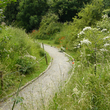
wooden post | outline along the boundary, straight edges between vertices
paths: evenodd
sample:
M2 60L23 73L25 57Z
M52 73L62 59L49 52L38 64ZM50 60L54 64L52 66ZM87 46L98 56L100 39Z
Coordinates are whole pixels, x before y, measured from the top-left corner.
M3 91L3 71L0 71L0 75L1 83L1 88Z
M48 64L46 53L45 54L45 58L47 66Z
M42 42L42 47L44 51L44 44Z

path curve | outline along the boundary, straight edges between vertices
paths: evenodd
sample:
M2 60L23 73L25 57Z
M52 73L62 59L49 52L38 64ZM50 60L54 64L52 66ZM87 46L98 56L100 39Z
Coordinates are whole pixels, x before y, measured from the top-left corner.
M65 54L58 51L59 50L55 48L48 45L44 45L45 49L53 59L52 65L50 69L44 74L39 78L31 84L22 90L20 91L19 96L24 98L23 103L23 105L22 107L20 103L19 103L15 106L14 110L24 110L24 109L23 106L24 106L26 106L27 109L25 110L42 110L45 108L43 108L44 106L42 105L46 105L48 104L48 100L52 98L57 91L59 90L59 85L60 87L63 83L68 77L68 73L71 67L71 64L67 61L69 60L65 55ZM0 110L11 110L12 104L13 106L12 97L5 102L0 105Z

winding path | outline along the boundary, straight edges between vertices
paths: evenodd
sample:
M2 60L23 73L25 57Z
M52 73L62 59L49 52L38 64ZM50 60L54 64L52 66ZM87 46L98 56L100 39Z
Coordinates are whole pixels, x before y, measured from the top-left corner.
M53 59L52 65L50 69L44 74L31 84L27 86L27 87L20 91L19 96L24 98L23 103L23 105L22 107L20 103L16 104L14 110L24 110L23 106L27 106L26 107L27 109L25 110L44 110L43 105L47 105L48 104L48 100L53 98L52 97L54 96L55 92L56 92L60 89L59 85L60 87L63 83L68 77L68 73L71 67L71 65L68 61L68 59L65 55L65 54L58 51L59 50L55 48L47 45L45 45L45 49ZM0 105L0 110L11 110L13 104L12 99L12 97L5 102Z

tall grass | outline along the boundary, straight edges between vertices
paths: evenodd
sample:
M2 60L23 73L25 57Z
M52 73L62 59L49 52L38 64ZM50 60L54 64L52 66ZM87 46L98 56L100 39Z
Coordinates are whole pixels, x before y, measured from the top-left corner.
M72 74L71 72L72 76L71 78L65 87L62 87L63 89L55 95L52 101L48 107L45 109L50 110L109 110L110 108L110 83L109 85L110 79L110 56L109 58L110 52L109 53L110 48L109 46L110 44L109 39L110 41L109 27L108 20L109 22L110 18L106 17L107 18L103 18L100 22L99 20L96 27L95 25L94 28L90 27L87 27L83 29L82 29L84 33L83 35L81 30L78 34L78 30L75 36L74 34L74 38L76 35L76 37L73 41L73 43L76 43L76 45L71 45L73 49L70 49L73 51L66 51L76 58L75 59L74 71ZM105 25L103 25L103 22L105 22ZM66 32L66 27L65 30ZM106 29L105 27L106 25Z
M62 90L56 93L53 99L48 106L43 109L50 110L109 110L110 108L110 83L109 85L110 79L110 51L109 53L110 47L110 23L110 19L107 15L102 17L103 3L101 0L96 1L92 0L94 1L90 5L88 4L82 11L78 13L78 17L74 17L74 22L69 24L68 23L63 24L62 29L58 32L53 35L53 41L43 41L52 45L56 44L56 45L60 47L64 47L66 50L66 52L70 53L75 59L74 70L75 71L71 73L73 77L70 77L70 80L66 82L66 86L61 88L63 89Z
M82 110L109 110L110 108L110 99L109 95L110 93L109 88L110 90L110 83L109 85L110 79L110 74L109 63L103 65L103 69L102 67L98 67L98 71L97 75L94 75L94 72L92 67L86 67L79 62L75 62L75 70L69 82L63 90L58 93L56 93L55 98L54 96L53 100L47 108L47 110Z
M15 28L10 26L6 26L5 28L4 26L0 34L0 71L4 72L3 73L3 87L2 89L0 84L0 96L1 98L14 91L16 91L22 78L23 78L21 85L21 86L25 84L36 77L38 77L41 72L45 70L48 65L46 65L45 59L43 59L39 62L38 62L43 56L43 51L37 41L34 40L28 36L29 35L24 32L26 31L18 28ZM49 62L50 60L50 58L48 54L47 55ZM1 80L0 82L1 84Z

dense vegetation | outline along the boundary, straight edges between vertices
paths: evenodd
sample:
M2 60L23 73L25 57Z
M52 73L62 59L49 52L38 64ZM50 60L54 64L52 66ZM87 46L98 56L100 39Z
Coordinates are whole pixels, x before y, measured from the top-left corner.
M110 93L109 88L110 90L110 83L109 85L110 79L110 67L109 69L110 61L110 51L109 53L110 47L110 18L107 14L109 13L109 11L104 15L106 11L103 9L105 9L102 1L100 0L96 0L98 1L93 1L92 3L87 5L78 13L78 17L74 17L74 22L69 24L69 25L65 23L63 27L60 32L61 33L56 33L54 36L54 43L59 44L58 48L63 46L65 48L66 52L70 53L75 59L75 65L73 65L73 70L68 81L67 82L63 88L62 86L62 90L57 93L56 94L53 100L47 108L49 110L65 109L68 110L109 110L110 108L110 99L109 95Z
M110 108L110 83L109 85L110 79L110 50L110 1L106 0L89 0L89 2L86 0L48 0L50 1L44 0L40 2L45 4L45 9L37 4L37 3L41 1L36 1L36 4L34 5L35 1L31 2L31 0L26 0L24 1L19 1L19 10L16 18L14 24L15 25L25 28L29 32L34 31L30 34L32 38L37 39L42 39L40 40L48 39L45 41L53 45L57 45L58 48L64 48L66 52L72 55L75 59L72 72L69 79L66 83L62 90L57 93L56 94L53 100L47 108L49 110L65 109L70 110L109 110ZM3 51L3 56L4 60L6 64L6 61L8 56L4 49ZM39 11L35 12L34 6L38 8L39 8ZM28 6L33 7L33 8L27 11ZM27 16L22 16L25 14ZM6 13L6 9L5 11L4 13ZM11 64L15 64L14 62ZM28 18L21 18L26 17Z
M0 97L2 97L16 90L17 90L19 83L20 85L21 79L23 79L21 84L20 86L24 85L26 83L36 77L39 76L40 73L45 70L47 66L44 57L44 52L41 48L37 41L35 41L26 34L25 31L17 28L7 26L3 26L1 31L0 32L0 76L2 73L2 78L3 84L0 80ZM49 56L48 58L48 62L50 60ZM39 60L42 59L41 61Z
M8 3L4 11L4 15L7 17L3 20L9 25L13 23L13 25L18 25L16 26L23 27L28 32L32 31L34 29L38 29L43 16L47 15L48 11L52 13L53 14L57 15L58 17L57 21L62 22L68 21L72 21L72 17L73 17L80 11L83 6L84 8L84 3L90 2L92 0L86 1L88 0L81 0L83 1L77 0L22 0L18 0L15 2Z

